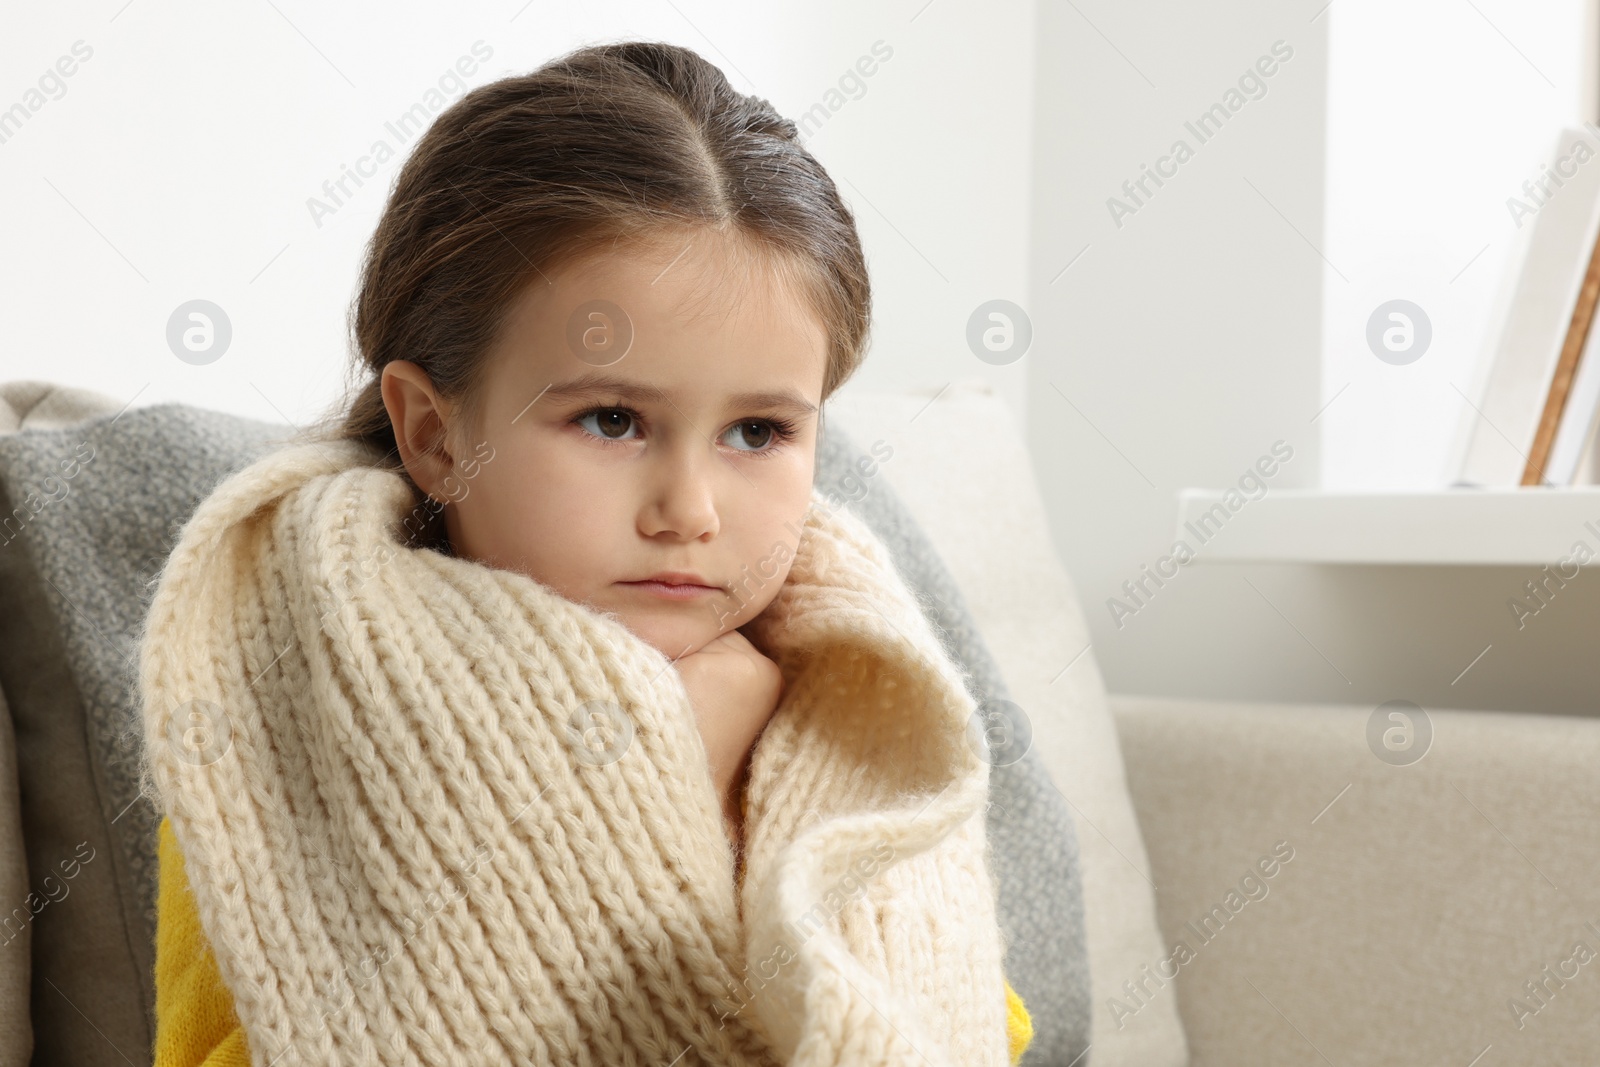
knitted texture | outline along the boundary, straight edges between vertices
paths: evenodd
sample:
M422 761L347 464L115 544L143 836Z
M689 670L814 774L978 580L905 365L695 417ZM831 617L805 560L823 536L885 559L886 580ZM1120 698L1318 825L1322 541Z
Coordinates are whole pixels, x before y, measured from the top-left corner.
M984 816L990 767L970 696L880 543L859 520L814 493L786 581L744 633L781 668L785 693L751 755L741 880L688 696L670 660L610 616L566 600L528 576L407 544L407 528L422 502L363 445L319 443L281 449L227 478L190 518L162 575L139 643L147 781L180 844L196 908L256 1064L587 1064L1000 1065L1009 1062L1001 949ZM765 559L746 578L758 587L774 561Z
M233 1008L232 996L222 980L198 917L169 818L163 817L159 825L160 878L156 962L156 1032L153 1067L249 1067L248 1045ZM1024 1001L1006 978L1008 1048L1011 1065L1017 1065L1035 1037L1031 1016Z

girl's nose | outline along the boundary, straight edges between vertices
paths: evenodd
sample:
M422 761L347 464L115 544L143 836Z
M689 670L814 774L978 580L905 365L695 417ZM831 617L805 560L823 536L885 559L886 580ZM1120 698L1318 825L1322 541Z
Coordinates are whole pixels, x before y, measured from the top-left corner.
M639 522L641 534L652 538L671 533L684 542L716 535L720 527L716 506L716 483L724 474L725 460L715 454L713 447L703 436L696 443L684 437L675 442L676 447L660 450L649 460L656 465L644 482L645 497L640 501Z

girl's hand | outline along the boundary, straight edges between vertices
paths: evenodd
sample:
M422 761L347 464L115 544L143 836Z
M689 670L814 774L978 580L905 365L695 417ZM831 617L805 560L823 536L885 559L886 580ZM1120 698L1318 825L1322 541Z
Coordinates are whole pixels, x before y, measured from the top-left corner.
M775 710L784 684L779 666L756 649L744 635L735 630L714 639L697 652L679 659L675 664L689 696L708 756L712 778L725 815L737 824L739 811L736 789L753 745Z

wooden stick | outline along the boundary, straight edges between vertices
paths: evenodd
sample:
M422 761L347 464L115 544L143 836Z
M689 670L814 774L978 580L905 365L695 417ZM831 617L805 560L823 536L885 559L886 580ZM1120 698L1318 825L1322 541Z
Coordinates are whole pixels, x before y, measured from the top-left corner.
M1520 483L1525 486L1542 484L1551 449L1600 298L1600 237L1597 237L1548 392L1545 405Z

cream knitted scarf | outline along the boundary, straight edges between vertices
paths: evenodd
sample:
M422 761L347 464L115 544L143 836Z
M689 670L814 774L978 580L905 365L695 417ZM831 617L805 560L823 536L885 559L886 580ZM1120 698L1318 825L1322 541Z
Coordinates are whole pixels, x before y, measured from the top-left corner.
M148 787L157 793L181 846L197 912L258 1067L353 1065L996 1065L1008 1063L1001 944L984 820L990 771L970 696L881 544L858 519L813 493L789 574L770 606L743 631L782 668L785 692L751 757L742 870L729 840L690 702L672 662L611 617L564 598L529 577L409 543L406 522L424 502L362 445L319 443L284 447L227 478L184 526L145 621L140 660Z

